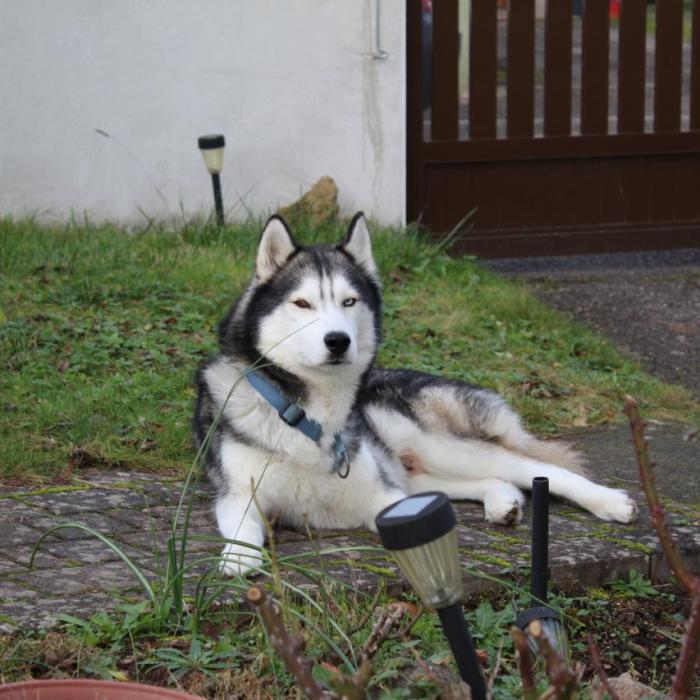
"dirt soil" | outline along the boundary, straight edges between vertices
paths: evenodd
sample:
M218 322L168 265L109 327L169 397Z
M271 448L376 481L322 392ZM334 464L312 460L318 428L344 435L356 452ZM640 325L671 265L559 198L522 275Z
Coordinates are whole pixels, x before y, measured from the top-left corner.
M677 663L680 646L677 641L683 637L684 621L689 613L689 599L679 587L669 586L655 588L660 594L644 598L613 598L595 619L591 615L586 626L573 633L572 644L587 645L587 634L591 633L599 650L603 667L607 675L613 677L629 671L641 682L656 689L668 688L671 684ZM574 653L574 657L586 663L586 679L593 677L594 671L587 651L583 654Z
M637 680L656 689L669 688L678 658L679 641L683 633L683 622L689 611L689 599L680 588L671 584L655 586L656 594L645 597L625 597L601 592L597 611L588 604L584 610L577 606L577 599L572 599L571 606L564 611L568 618L569 638L573 662L584 664L584 683L596 674L587 648L589 633L597 645L604 670L610 678L629 672ZM14 663L6 664L2 672L5 681L15 681L31 677L35 679L72 677L88 668L92 649L84 648L80 640L60 632L50 632L46 636L30 637L18 640L0 635L0 652L12 646ZM179 684L183 690L216 700L223 698L271 698L273 680L268 674L251 673L246 670L214 675L191 671L179 678ZM158 641L153 639L136 640L129 654L117 660L117 664L132 680L136 677L135 662L151 654ZM140 676L140 682L163 686L172 685L172 680L163 669L154 669ZM188 646L184 640L169 638L165 646ZM408 677L395 679L399 685L412 682ZM445 668L445 681L451 677ZM246 617L242 622L246 625L251 621Z
M700 399L700 249L687 250L519 259L504 259L484 262L492 269L507 275L523 278L534 293L549 305L570 315L576 320L605 334L621 349L637 357L651 373L666 381L683 385Z

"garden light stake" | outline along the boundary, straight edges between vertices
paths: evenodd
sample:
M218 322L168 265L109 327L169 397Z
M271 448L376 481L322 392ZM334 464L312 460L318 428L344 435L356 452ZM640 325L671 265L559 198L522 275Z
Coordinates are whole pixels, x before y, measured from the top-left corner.
M381 511L375 521L384 547L390 551L401 569L426 606L436 610L462 679L470 686L473 700L486 700L486 687L472 638L462 612L462 579L457 546L456 518L448 497L443 492L427 492L410 496L399 501Z
M565 660L568 655L568 641L559 613L546 605L547 600L549 515L549 480L545 477L534 477L532 484L532 535L531 558L531 594L534 601L540 601L542 605L537 605L522 612L518 616L515 624L526 633L529 647L535 658L539 653L539 647L536 639L530 632L530 625L537 619L541 626L542 635L546 637L553 649Z
M220 173L223 168L223 164L225 141L224 136L219 134L212 134L199 137L198 142L206 167L212 177L217 222L221 227L224 223L224 214L221 190L220 177Z

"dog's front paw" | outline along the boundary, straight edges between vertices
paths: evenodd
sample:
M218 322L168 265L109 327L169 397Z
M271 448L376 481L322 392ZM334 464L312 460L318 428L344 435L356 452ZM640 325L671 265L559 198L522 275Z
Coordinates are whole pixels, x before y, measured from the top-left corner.
M503 489L496 492L487 493L484 503L485 519L489 522L501 525L514 526L518 524L522 518L522 506L524 502L524 496L517 488L511 487L512 488Z
M255 549L234 544L228 544L223 550L219 568L220 573L226 576L254 576L259 573L259 569L263 561L261 553Z
M622 523L629 523L635 520L637 516L637 506L634 500L623 490L610 489L606 489L606 493L598 499L598 503L591 510L595 516L607 521L614 521Z

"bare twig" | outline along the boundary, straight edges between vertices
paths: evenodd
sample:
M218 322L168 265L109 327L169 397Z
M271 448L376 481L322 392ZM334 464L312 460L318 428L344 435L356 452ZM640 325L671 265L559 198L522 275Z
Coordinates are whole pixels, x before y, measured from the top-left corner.
M671 697L675 700L683 700L691 695L695 678L696 670L700 661L700 590L697 590L692 599L691 610L687 623L681 653L672 686Z
M375 654L382 643L389 635L393 628L397 626L404 614L406 610L398 605L390 609L383 609L380 614L378 619L368 637L360 653L360 658L365 659L369 659Z
M523 697L527 700L537 700L538 697L532 661L528 646L527 638L524 632L517 627L513 626L510 630L515 646L517 652L516 656L522 682Z
M502 662L503 639L501 639L497 652L496 657L487 681L487 688L489 697L491 697L493 693L493 688L501 666Z
M605 695L603 687L599 679L596 676L591 683L590 693L591 695L591 700L604 700L604 695Z
M330 687L344 700L366 700L366 693L365 689L372 675L372 666L368 658L363 659L357 672L354 676L350 677L338 671L330 680Z
M651 519L670 567L679 582L691 596L691 612L687 623L678 663L671 690L671 697L675 700L684 700L691 695L695 677L696 669L700 660L700 577L693 575L688 569L680 554L668 525L666 515L656 490L652 464L649 456L648 445L644 437L644 423L640 417L636 401L629 396L625 398L625 411L628 416L642 484L649 508Z
M648 444L645 439L644 434L645 423L640 418L637 402L631 397L627 396L625 400L625 412L628 417L630 426L640 474L640 478L646 497L652 522L666 557L673 572L682 586L692 595L694 590L698 586L696 578L689 572L676 546L667 522L666 515L655 487L655 477L653 471L653 465L649 456Z
M301 635L289 633L281 618L279 610L273 601L268 597L263 589L257 586L252 586L247 593L247 599L257 610L268 632L272 645L283 661L288 670L293 676L306 697L312 700L327 700L332 696L325 692L317 683L312 675L312 662L304 656L305 640Z
M313 663L304 655L305 639L299 634L290 633L285 626L278 607L273 600L269 598L260 586L252 586L247 593L247 599L257 610L266 628L273 647L280 656L288 670L293 676L306 698L313 700L329 700L337 696L323 690L314 679L312 673ZM368 657L364 656L358 670L353 676L349 676L336 669L329 683L335 693L346 700L366 700L366 687L372 677L372 666Z
M382 588L379 586L367 610L363 615L359 622L347 632L349 638L350 637L362 629L369 620L373 613L383 592Z
M565 663L552 647L543 631L539 620L533 620L529 626L529 632L536 641L540 651L545 661L545 666L551 685L554 690L553 696L560 700L568 700L575 697L576 691L579 685L580 675L569 667Z
M588 634L587 641L593 667L603 686L612 700L619 700L618 696L610 685L607 675L603 667L599 651L592 637L592 635Z

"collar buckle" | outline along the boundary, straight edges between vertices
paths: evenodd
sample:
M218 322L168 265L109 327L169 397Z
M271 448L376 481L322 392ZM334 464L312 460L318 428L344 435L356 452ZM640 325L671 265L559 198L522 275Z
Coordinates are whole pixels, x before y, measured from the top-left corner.
M290 402L283 408L279 410L278 414L283 422L292 427L297 426L306 416L305 411L297 404L293 402Z

